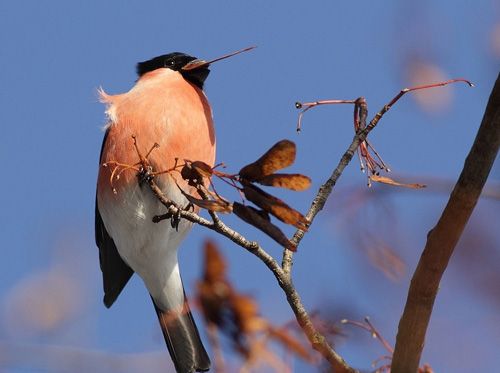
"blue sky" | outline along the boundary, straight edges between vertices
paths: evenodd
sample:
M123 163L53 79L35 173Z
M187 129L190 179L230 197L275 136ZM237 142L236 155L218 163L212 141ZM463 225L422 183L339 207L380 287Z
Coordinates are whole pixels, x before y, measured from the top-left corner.
M474 90L462 85L436 90L431 103L404 96L370 137L395 174L417 182L422 178L452 182L457 177L480 122L489 92L497 75L500 57L492 47L493 33L500 21L500 7L492 0L469 2L350 2L330 1L290 2L210 2L128 1L21 1L0 3L0 122L3 130L0 157L5 170L1 185L0 237L4 258L1 263L0 303L2 312L1 345L20 351L21 357L4 364L6 371L56 370L42 356L39 360L22 349L64 347L97 354L151 353L165 365L169 364L149 298L139 278L132 281L110 311L103 307L98 257L93 238L95 183L105 114L95 92L100 85L109 93L125 92L135 83L135 63L170 51L180 51L208 59L253 44L258 49L214 65L206 86L216 125L219 161L224 161L233 172L255 159L278 139L289 138L297 143L299 157L291 170L309 175L314 180L311 190L303 193L275 192L300 210L305 212L319 186L330 174L352 137L352 107L321 107L306 113L302 134L295 134L297 114L293 102L328 98L347 99L366 96L372 114L404 87L430 77L465 77L477 84ZM308 309L338 308L336 317L370 315L389 341L393 342L411 274L428 232L448 198L444 192L386 190L378 185L367 192L386 191L375 204L372 199L356 213L362 218L354 224L347 218L349 207L338 208L354 190L364 191L365 179L354 162L345 172L325 211L319 216L295 258L294 279ZM431 323L424 358L439 372L489 371L498 364L493 346L498 345L498 304L481 294L481 280L463 285L464 269L452 261L444 280ZM272 275L253 257L226 240L196 227L181 249L181 268L189 295L200 273L201 244L208 236L218 241L229 262L231 278L237 287L257 297L264 315L278 324L293 317ZM388 242L407 262L407 270L397 282L391 281L371 265L367 255L354 244L371 232L378 227L377 237ZM56 303L67 294L62 322L30 328L16 312L20 293L31 290L43 300L53 295ZM348 330L351 335L338 346L350 364L364 369L384 351L361 332ZM472 220L477 225L498 220L498 201L482 200ZM282 250L258 232L230 216L225 220L250 238L259 240L276 257ZM69 280L62 289L42 286L54 272ZM498 232L488 232L492 238L498 256ZM296 361L297 371L315 371ZM500 179L497 165L490 180ZM130 362L129 371L141 370Z

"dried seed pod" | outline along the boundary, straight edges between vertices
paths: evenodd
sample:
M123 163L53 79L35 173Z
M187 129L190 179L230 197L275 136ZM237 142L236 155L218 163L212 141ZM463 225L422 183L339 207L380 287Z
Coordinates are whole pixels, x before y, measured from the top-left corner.
M273 224L267 219L262 216L264 212L248 206L246 206L237 202L233 202L233 211L235 215L236 215L244 221L252 225L260 230L266 234L278 243L284 247L292 251L296 251L296 247L292 243L278 227Z
M424 188L427 186L425 184L411 183L401 183L394 180L390 178L385 176L376 175L372 175L368 178L372 181L389 185L396 186L404 187L412 189L419 189Z
M256 161L243 167L239 172L240 177L247 180L252 181L258 180L265 176L272 174L277 171L292 165L295 160L296 152L296 146L292 141L286 140L281 140L272 147L261 157Z
M301 230L307 231L308 221L301 213L287 205L287 204L278 198L269 194L252 184L248 183L243 183L243 192L248 200L285 223L292 225Z
M213 172L212 167L205 163L206 162L199 161L195 161L191 163L191 165L192 169L198 173L201 177L209 178L212 176Z
M230 213L232 212L232 208L231 204L227 201L221 198L213 200L207 199L199 199L194 197L187 193L178 185L177 185L182 194L186 197L190 203L197 206L207 210L215 212Z
M221 199L217 200L210 200L198 199L185 193L185 197L193 204L204 209L215 212L228 213L232 213L232 208L231 204Z
M296 191L301 191L305 190L309 188L311 184L311 179L305 175L299 174L272 174L256 180L256 182L263 185L284 188Z

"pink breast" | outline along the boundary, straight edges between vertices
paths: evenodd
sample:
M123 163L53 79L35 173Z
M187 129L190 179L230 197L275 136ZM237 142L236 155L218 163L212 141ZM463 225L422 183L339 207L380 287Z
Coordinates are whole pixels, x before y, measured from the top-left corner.
M143 77L132 90L122 95L110 96L103 94L103 100L109 105L108 110L115 121L110 125L107 139L104 145L98 179L98 191L100 199L119 199L121 190L130 186L131 183L137 183L137 171L132 169L124 170L125 165L133 166L140 160L134 147L132 136L135 134L140 151L144 155L157 143L159 147L153 150L148 158L155 171L162 171L173 167L177 157L181 163L185 159L202 161L213 166L215 159L215 136L210 107L204 93L193 85L185 81L179 73L166 69L160 69ZM184 189L189 189L177 172L170 172ZM160 180L166 181L167 177L160 175ZM105 162L108 167L102 167ZM112 179L113 170L115 174Z

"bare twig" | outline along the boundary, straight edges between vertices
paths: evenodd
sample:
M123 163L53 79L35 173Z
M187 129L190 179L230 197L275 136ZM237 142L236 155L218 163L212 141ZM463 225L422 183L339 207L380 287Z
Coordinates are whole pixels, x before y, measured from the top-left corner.
M329 179L321 186L306 215L306 218L311 226L315 217L323 208L335 184L345 168L350 162L356 150L361 142L365 140L369 132L375 127L376 123L374 125L366 127L355 134L355 135L350 145L340 160ZM293 264L293 251L286 249L283 252L282 267L286 275L290 276L291 269ZM304 236L305 231L298 229L293 236L291 240L294 245L298 246ZM357 100L352 100L352 102L358 101L363 102L366 108L366 102L362 97Z
M382 344L387 351L392 355L394 351L393 347L389 343L381 334L370 321L369 317L365 317L363 322L352 320L345 319L341 320L341 324L348 324L356 326L363 329L367 331Z
M311 108L323 104L342 104L344 103L355 104L355 115L358 114L359 125L359 129L356 133L350 145L342 157L328 180L321 186L316 195L306 216L311 225L315 217L323 208L337 181L345 168L350 162L359 145L365 141L368 135L387 111L402 97L407 93L419 90L442 86L458 82L464 82L473 87L472 83L464 79L453 79L443 82L403 89L386 104L371 120L367 126L365 124L368 110L366 100L362 97L355 100L328 100L302 104L296 103L297 108L302 108L302 114ZM289 277L293 263L293 252L287 249L283 250L282 268ZM298 229L293 236L291 240L293 244L297 247L306 233L302 230ZM301 114L298 120L303 119ZM297 127L300 128L300 120Z
M405 308L399 325L391 373L405 373L417 371L427 328L437 293L440 281L457 243L481 193L497 154L500 144L500 74L492 91L479 131L470 152L465 161L464 167L446 206L436 226L428 233L426 245L412 279Z

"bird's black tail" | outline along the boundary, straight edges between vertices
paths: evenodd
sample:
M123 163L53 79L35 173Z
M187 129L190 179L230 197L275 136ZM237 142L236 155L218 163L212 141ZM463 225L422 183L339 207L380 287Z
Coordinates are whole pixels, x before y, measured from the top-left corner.
M178 373L187 373L208 371L210 367L210 360L201 340L190 310L186 300L182 310L173 310L165 311L159 308L153 300L154 305L169 352Z

